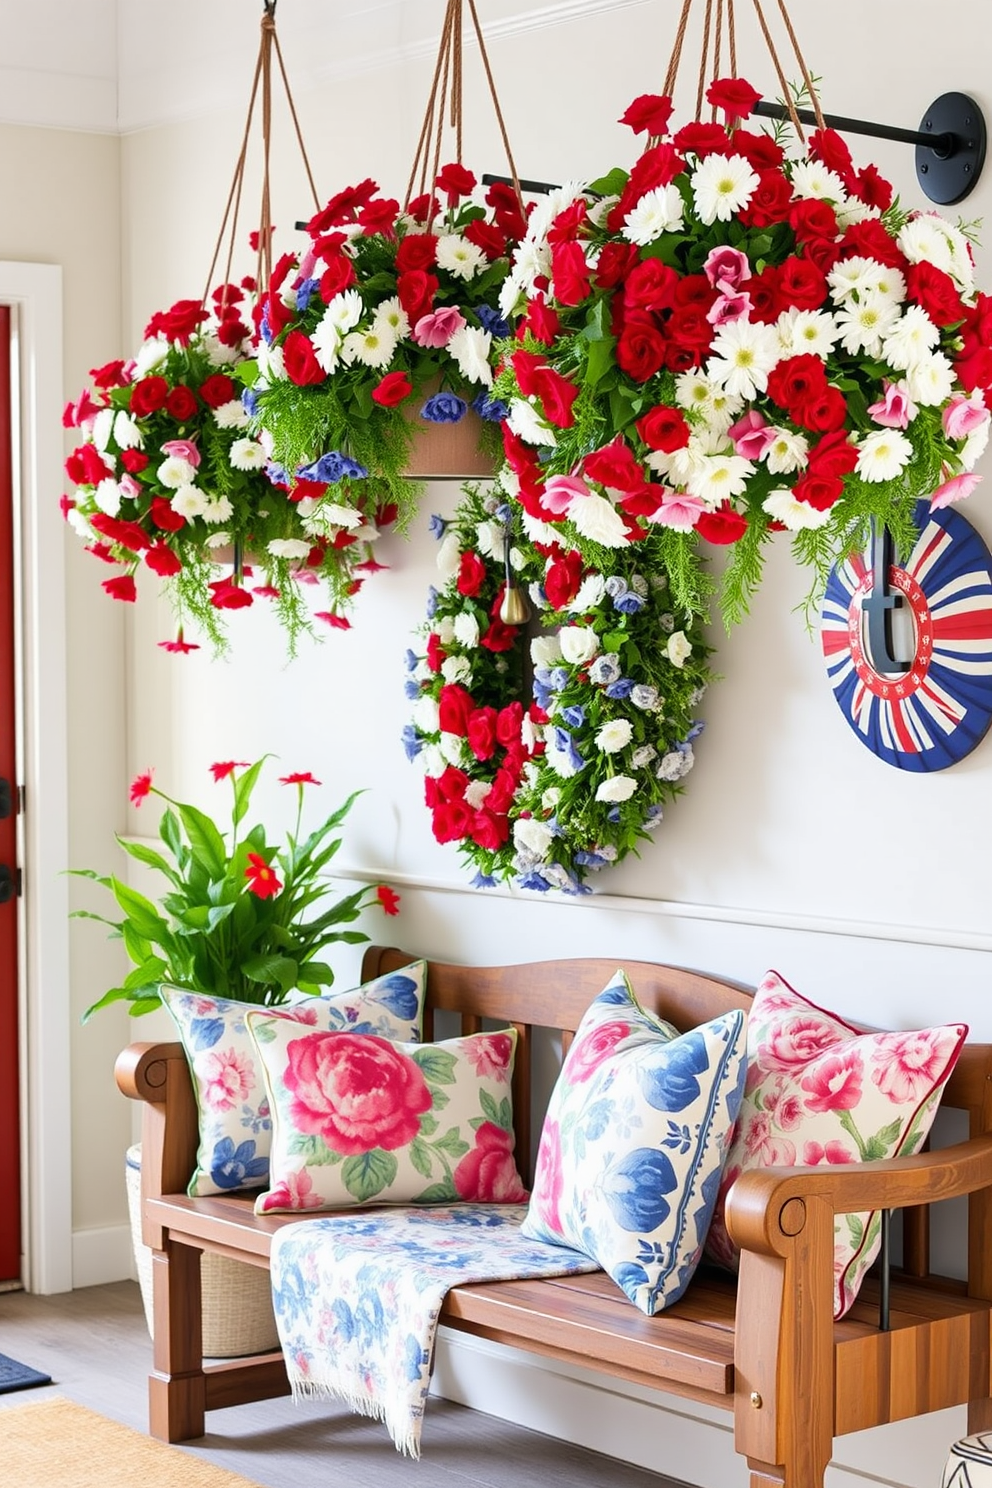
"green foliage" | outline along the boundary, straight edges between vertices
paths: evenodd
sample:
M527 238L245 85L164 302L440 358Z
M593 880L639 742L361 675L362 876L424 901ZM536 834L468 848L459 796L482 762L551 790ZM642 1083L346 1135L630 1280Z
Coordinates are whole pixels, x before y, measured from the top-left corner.
M286 777L284 783L297 788L296 824L281 846L271 845L262 824L242 830L265 758L247 767L218 767L232 790L231 828L224 835L204 811L173 799L152 785L150 775L136 781L136 799L152 794L167 804L158 824L164 852L118 836L117 841L128 856L159 875L167 886L157 904L115 876L100 876L87 869L75 873L98 883L112 895L120 919L75 910L75 917L98 920L121 940L133 966L120 987L109 990L84 1016L123 1000L133 1015L159 1006L158 986L162 982L226 998L272 1006L281 1003L295 987L314 994L333 982L333 971L319 956L335 943L357 944L369 939L363 932L347 929L377 898L390 913L391 898L371 885L327 903L332 888L323 874L342 843L338 831L359 793L353 793L314 830L300 837L305 786L319 784L308 775Z

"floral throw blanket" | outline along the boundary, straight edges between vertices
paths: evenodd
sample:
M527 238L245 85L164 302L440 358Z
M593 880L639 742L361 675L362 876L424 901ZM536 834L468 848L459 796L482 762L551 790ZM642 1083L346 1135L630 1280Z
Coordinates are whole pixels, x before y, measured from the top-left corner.
M446 1291L457 1285L491 1280L537 1278L596 1271L596 1264L578 1251L520 1237L526 1206L467 1204L452 1207L404 1208L310 1220L282 1228L273 1239L271 1266L274 1310L294 1398L333 1396L343 1399L353 1410L383 1421L399 1450L419 1458L423 1414L430 1381L436 1327Z

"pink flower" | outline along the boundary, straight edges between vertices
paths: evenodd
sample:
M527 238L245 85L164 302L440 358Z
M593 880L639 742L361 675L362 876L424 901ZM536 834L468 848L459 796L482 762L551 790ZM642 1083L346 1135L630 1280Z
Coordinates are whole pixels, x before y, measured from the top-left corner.
M611 1020L600 1024L576 1040L569 1051L567 1063L568 1080L573 1084L581 1083L590 1078L602 1062L611 1056L616 1048L630 1032L630 1024L621 1020Z
M892 428L905 429L916 414L917 409L911 400L905 387L885 381L883 385L884 391L883 399L868 407L868 415L879 425Z
M161 448L165 455L174 457L185 461L195 469L199 466L201 457L196 444L191 441L183 439L177 439L163 442Z
M513 1050L513 1042L507 1033L494 1033L485 1038L474 1039L465 1049L468 1060L480 1077L490 1078L506 1083L509 1079Z
M947 1070L949 1058L960 1041L960 1030L954 1027L946 1029L932 1029L888 1035L880 1039L872 1055L872 1080L893 1103L914 1105L933 1092Z
M768 424L757 410L753 409L729 428L728 433L734 445L735 453L744 458L756 461L762 459L777 438L777 431L775 427Z
M513 1157L514 1138L512 1133L488 1121L482 1123L475 1133L475 1145L458 1163L452 1174L453 1183L460 1198L465 1201L508 1203L524 1203L528 1196L521 1182Z
M414 341L419 345L432 348L442 348L446 346L457 331L466 326L466 320L455 307L443 307L435 312L423 315L417 320L412 333Z
M246 1099L255 1084L255 1075L252 1060L246 1055L239 1055L233 1048L208 1054L203 1061L200 1071L204 1086L204 1095L207 1105L214 1110L223 1111L232 1110Z
M742 282L751 277L751 269L748 257L743 251L724 245L711 250L703 266L703 270L711 286L719 290L726 295L738 290Z
M971 495L983 477L973 472L961 474L945 482L933 492L929 506L932 511L948 506Z
M839 1140L830 1140L823 1146L815 1141L807 1141L804 1146L803 1153L803 1164L808 1165L817 1165L821 1163L834 1164L849 1164L858 1161L857 1156Z
M802 1118L802 1102L798 1096L794 1093L782 1098L776 1106L775 1117L777 1123L782 1130L793 1130L799 1125Z
M138 482L134 480L132 476L125 474L119 482L119 490L122 496L127 498L134 499L141 495L142 489Z
M322 1207L323 1201L318 1195L312 1194L313 1182L306 1170L288 1174L265 1195L264 1204L266 1210L299 1210Z
M807 1110L815 1112L856 1109L862 1098L863 1061L859 1052L849 1047L828 1055L818 1061L800 1084L809 1095L805 1102Z
M559 516L567 513L575 500L587 497L592 494L590 488L580 476L554 475L547 481L542 497L542 504L550 512Z
M958 440L966 438L977 429L983 427L989 420L989 411L985 406L980 392L975 392L969 398L957 393L950 401L942 412L942 423L947 437Z
M745 292L735 294L725 294L716 300L707 312L706 319L717 328L740 320L749 318L752 307L750 295Z
M797 1072L828 1049L840 1042L840 1036L836 1028L829 1023L812 1014L795 1016L769 1028L767 1038L759 1056L760 1066L766 1070L782 1070L786 1072Z
M685 532L693 530L701 515L708 509L702 499L685 493L673 493L665 496L659 506L648 518L649 523L666 527L676 531Z
M743 1135L745 1148L755 1165L766 1166L778 1165L791 1166L796 1163L796 1148L789 1139L773 1136L769 1117L760 1111L745 1129Z
M431 1095L417 1062L396 1046L378 1035L326 1033L309 1034L289 1042L283 1080L291 1097L290 1114L299 1131L320 1136L330 1150L349 1156L379 1148L389 1151L407 1145L418 1134L421 1115L432 1107Z
M560 1206L564 1183L561 1159L560 1133L558 1123L552 1120L545 1119L537 1160L532 1200L541 1221L552 1232L562 1235L563 1229L560 1213Z

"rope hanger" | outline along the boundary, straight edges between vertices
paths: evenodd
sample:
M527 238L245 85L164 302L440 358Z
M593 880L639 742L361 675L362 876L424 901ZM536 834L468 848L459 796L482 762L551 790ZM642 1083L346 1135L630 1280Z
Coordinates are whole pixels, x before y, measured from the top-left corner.
M417 195L426 195L439 171L446 122L455 133L455 160L462 164L463 120L463 58L462 54L463 0L447 0L438 54L424 118L406 190L406 205ZM467 1L509 169L512 185L523 211L521 186L494 80L475 1Z
M316 211L321 209L277 34L275 16L277 0L263 0L259 47L240 150L208 274L202 302L206 303L226 232L229 238L224 273L224 298L230 280L244 180L247 155L256 104L261 83L262 183L258 228L256 285L266 285L271 275L271 242L273 227L271 217L270 172L272 90L272 60L274 51Z

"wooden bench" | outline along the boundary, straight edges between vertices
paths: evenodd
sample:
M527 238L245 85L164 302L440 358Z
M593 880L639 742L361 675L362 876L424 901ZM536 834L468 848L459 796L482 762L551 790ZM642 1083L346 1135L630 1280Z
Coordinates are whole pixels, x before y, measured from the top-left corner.
M682 1300L653 1319L643 1316L603 1273L554 1280L501 1282L457 1287L448 1294L441 1320L449 1327L733 1412L736 1450L749 1461L751 1488L820 1488L835 1436L968 1402L970 1431L992 1429L992 1045L968 1043L942 1100L969 1113L970 1139L937 1152L858 1166L768 1169L744 1174L733 1187L728 1204L728 1227L743 1253L739 1279L706 1269L699 1271ZM199 1258L207 1250L266 1268L272 1234L299 1216L253 1216L253 1194L191 1199L185 1193L197 1147L197 1113L184 1053L177 1044L132 1044L117 1061L119 1088L144 1103L142 1170L144 1237L154 1252L154 1349L150 1388L150 1431L163 1441L185 1441L205 1433L205 1412L286 1393L288 1386L280 1354L206 1365L202 1360ZM435 1009L460 1015L461 1032L477 1031L485 1019L517 1027L520 1040L514 1092L518 1153L525 1176L530 1144L530 1060L533 1028L560 1029L565 1048L586 1007L610 980L618 962L589 959L481 969L430 963L425 1038L432 1038ZM869 1277L852 1312L838 1325L832 1321L833 1215L876 1208L905 1211L902 1268L891 1277L889 1330L879 1329L878 1282ZM752 994L725 980L659 965L626 962L640 1001L684 1030L731 1008L748 1009ZM932 1276L929 1267L929 1203L968 1194L968 1282ZM414 958L402 951L371 946L363 957L363 981L398 968Z

